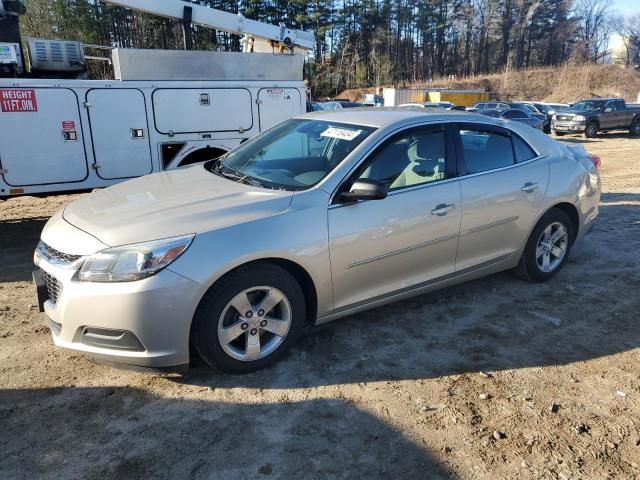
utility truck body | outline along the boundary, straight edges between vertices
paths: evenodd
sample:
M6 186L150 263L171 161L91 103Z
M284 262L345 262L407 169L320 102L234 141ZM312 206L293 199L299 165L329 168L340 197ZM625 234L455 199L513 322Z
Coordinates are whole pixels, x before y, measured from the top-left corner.
M268 75L269 71L286 70L291 56L237 53L228 55L250 56L254 60L272 64L269 69L261 69L259 75L265 75L265 79L175 80L138 80L114 81L31 79L0 79L0 196L89 189L107 186L126 179L214 158L237 146L244 140L284 120L304 112L306 108L306 92L301 78L294 80L281 80L282 74ZM191 52L178 52L186 56Z

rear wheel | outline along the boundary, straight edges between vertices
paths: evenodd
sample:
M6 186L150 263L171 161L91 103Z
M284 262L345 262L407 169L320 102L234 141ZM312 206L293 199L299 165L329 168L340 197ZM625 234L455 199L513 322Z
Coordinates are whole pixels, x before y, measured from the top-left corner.
M287 352L298 339L304 326L305 310L305 299L301 287L289 273L275 264L261 263L253 266L241 268L231 273L207 292L196 313L191 335L192 344L204 361L211 366L215 365L227 372L245 373L267 367Z
M519 263L515 272L522 278L531 282L542 282L551 278L559 272L564 265L569 255L574 234L571 222L567 214L558 209L552 209L543 216L534 228L528 240Z
M598 125L594 122L592 122L587 124L585 129L584 136L587 138L594 138L597 136L598 130Z
M630 129L630 134L633 136L640 136L640 120L635 120Z

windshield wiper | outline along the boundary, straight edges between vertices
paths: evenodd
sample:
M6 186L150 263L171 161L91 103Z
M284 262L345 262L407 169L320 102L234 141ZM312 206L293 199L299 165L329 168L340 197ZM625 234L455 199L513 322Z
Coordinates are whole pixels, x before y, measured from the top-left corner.
M252 177L247 175L243 175L236 171L230 168L223 165L221 161L216 164L212 167L215 168L216 173L224 177L228 178L237 182L260 187L265 187L262 183Z

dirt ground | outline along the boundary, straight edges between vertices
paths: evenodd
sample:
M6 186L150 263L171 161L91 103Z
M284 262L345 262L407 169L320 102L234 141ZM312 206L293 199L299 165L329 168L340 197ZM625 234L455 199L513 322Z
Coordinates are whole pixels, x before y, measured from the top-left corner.
M181 375L153 376L100 366L81 355L55 348L34 303L30 277L32 253L45 220L76 195L10 199L0 205L0 478L215 478L334 479L339 478L608 479L640 479L640 152L640 140L611 134L589 141L570 136L566 141L583 142L589 151L602 156L603 195L600 221L558 276L547 284L531 285L505 273L353 316L310 331L284 361L268 370L244 376L224 375L200 366Z

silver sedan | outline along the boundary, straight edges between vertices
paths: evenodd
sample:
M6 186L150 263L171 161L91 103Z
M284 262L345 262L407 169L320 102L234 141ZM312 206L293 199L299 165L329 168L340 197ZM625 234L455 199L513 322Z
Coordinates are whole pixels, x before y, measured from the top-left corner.
M293 346L305 326L320 323L509 268L527 281L544 282L558 273L566 262L573 245L584 237L597 218L600 194L599 159L591 158L582 147L564 145L525 125L471 113L357 109L332 112L318 112L291 119L263 133L220 158L202 164L127 181L76 200L48 220L35 253L35 280L40 304L56 345L80 351L110 363L156 368L187 364L193 350L210 364L231 372L248 372L271 364Z

